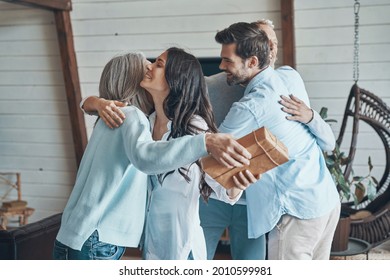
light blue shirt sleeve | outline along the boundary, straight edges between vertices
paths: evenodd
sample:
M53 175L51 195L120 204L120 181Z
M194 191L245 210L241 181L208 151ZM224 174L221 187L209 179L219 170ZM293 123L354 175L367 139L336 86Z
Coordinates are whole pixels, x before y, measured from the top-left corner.
M122 136L125 144L125 152L133 165L139 170L149 175L164 173L189 164L206 155L205 134L201 134L193 136L185 136L167 141L153 141L150 131L150 125L145 115L139 110L134 107L127 107L122 111L126 114L127 121L118 129L122 129Z
M235 102L232 106L229 112L222 123L219 127L219 132L224 133L232 134L235 138L239 138L253 131L249 128L260 127L260 124L256 120L256 118L253 113L244 102Z
M315 137L317 143L323 151L330 152L334 150L335 146L335 137L333 132L331 128L321 117L314 109L313 111L313 118L310 122L306 124L310 131Z

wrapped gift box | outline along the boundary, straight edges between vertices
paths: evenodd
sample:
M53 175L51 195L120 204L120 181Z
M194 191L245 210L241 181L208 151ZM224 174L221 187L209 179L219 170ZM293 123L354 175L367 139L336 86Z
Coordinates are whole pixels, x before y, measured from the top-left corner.
M234 184L232 177L241 171L247 169L251 171L255 175L262 174L288 161L288 148L279 140L265 127L262 127L237 140L242 145L250 152L252 156L249 166L230 168L225 167L219 163L210 155L201 159L202 169L209 175L225 188L228 189L232 188Z

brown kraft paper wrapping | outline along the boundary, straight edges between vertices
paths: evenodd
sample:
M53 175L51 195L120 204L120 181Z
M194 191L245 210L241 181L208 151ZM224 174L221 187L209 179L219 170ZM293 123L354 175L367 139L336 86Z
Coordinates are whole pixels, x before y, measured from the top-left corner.
M249 166L238 167L232 168L228 168L220 164L210 155L201 159L202 169L222 186L227 189L229 189L235 186L232 177L241 171L247 169L251 171L256 176L264 173L271 169L280 165L288 161L288 148L280 141L265 127L262 127L236 140L250 152L252 156Z

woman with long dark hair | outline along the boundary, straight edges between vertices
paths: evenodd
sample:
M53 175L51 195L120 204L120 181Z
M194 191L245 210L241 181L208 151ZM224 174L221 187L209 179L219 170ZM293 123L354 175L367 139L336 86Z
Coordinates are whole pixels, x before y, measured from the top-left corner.
M206 259L206 246L203 231L200 225L199 214L199 193L207 200L211 190L205 181L205 175L197 162L169 172L150 177L150 183L148 189L148 199L142 251L144 259ZM179 48L169 48L157 58L155 62L147 66L147 72L141 83L141 87L145 88L152 96L156 112L150 115L149 120L151 124L153 140L168 140L187 135L211 132L217 132L205 82L201 66L198 60L192 55ZM217 195L226 201L233 203L229 198L225 189L221 187L215 189ZM239 191L234 190L231 196L235 196Z

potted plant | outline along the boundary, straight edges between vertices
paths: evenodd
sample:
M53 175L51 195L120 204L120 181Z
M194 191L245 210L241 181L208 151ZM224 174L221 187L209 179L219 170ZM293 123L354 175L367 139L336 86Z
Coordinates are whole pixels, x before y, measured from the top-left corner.
M364 176L355 175L352 169L350 175L346 178L344 171L346 164L348 164L350 159L341 151L339 146L336 142L336 148L330 153L324 152L325 161L339 192L341 203L350 204L356 208L357 206L363 199L366 195L368 200L372 200L376 194L376 187L378 183L374 176L371 174L373 167L370 156L368 159L368 173ZM350 223L351 219L348 213L341 211L341 217L335 233L332 245L332 251L335 252L344 251L348 249L348 242L350 230ZM327 122L336 122L335 120L327 119L327 108L323 107L320 112L321 117Z

